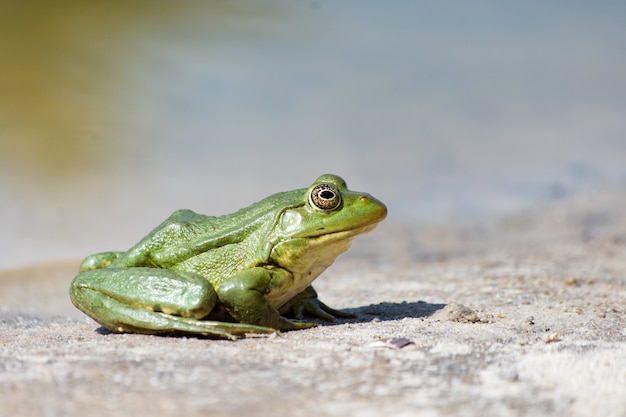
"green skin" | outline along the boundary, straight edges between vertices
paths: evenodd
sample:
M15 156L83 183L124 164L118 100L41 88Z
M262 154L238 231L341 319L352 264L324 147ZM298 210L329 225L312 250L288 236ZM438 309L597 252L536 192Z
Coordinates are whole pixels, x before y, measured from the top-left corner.
M269 333L314 327L315 323L299 321L305 314L328 320L351 315L330 308L318 300L315 291L310 285L339 255L348 249L353 238L372 229L386 217L387 210L384 204L367 194L348 190L345 181L337 176L328 174L319 177L311 187L275 194L230 215L211 217L184 210L177 211L127 252L106 252L89 256L82 262L79 273L71 284L70 295L74 305L111 331L151 334L178 332L233 339L247 333ZM297 320L290 320L282 315L293 315Z

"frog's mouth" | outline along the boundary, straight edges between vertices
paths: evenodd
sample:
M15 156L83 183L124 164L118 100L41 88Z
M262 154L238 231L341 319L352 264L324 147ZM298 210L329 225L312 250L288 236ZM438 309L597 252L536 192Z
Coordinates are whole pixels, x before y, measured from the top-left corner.
M350 229L344 229L336 231L329 231L325 228L317 228L316 233L310 236L311 239L327 240L337 240L350 238L358 235L367 233L374 229L377 226L378 222L375 222L364 226L360 226Z

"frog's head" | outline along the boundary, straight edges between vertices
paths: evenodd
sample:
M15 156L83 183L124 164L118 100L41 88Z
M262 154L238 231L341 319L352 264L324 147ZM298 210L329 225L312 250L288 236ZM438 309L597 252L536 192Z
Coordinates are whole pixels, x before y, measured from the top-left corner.
M348 190L346 183L341 177L329 174L321 175L300 197L302 204L284 210L279 221L280 235L286 238L314 238L327 237L330 241L335 233L340 233L342 238L367 232L374 228L376 224L386 218L387 208L383 203L366 193L352 191Z
M295 204L282 210L274 231L275 241L272 258L280 263L290 262L310 264L318 262L329 265L339 254L348 249L351 241L355 236L370 231L386 217L387 209L384 204L367 193L350 191L341 177L335 175L327 174L319 177L308 189L296 191Z

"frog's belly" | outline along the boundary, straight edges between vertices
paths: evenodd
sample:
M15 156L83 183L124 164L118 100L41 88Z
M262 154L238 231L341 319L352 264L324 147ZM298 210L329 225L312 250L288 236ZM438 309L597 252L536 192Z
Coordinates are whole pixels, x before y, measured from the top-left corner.
M304 273L292 273L290 279L288 279L280 286L272 290L270 293L266 294L266 299L271 306L278 309L310 285L312 281L324 271L329 265L317 265L317 266Z
M294 239L283 242L275 247L272 252L272 259L276 265L290 272L289 277L285 278L283 282L266 295L266 299L273 307L278 309L307 287L324 271L331 265L338 256L349 248L353 236L342 233L335 233L334 235L324 236L317 239L307 239L303 244L301 239Z

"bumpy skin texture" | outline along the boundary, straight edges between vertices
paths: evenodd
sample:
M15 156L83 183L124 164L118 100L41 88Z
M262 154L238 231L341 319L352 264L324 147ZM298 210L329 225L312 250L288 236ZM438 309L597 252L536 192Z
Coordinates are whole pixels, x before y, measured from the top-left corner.
M81 264L80 272L71 284L70 295L75 306L112 331L150 334L180 332L230 338L250 333L269 333L278 330L286 331L311 327L316 324L286 319L283 315L292 314L299 320L306 314L329 320L346 314L330 308L318 300L311 282L331 264L339 254L348 249L353 238L372 229L385 218L387 210L384 204L367 194L348 190L344 180L337 176L328 174L319 177L310 188L275 194L233 214L217 217L206 216L187 210L178 210L127 252L105 252L89 256Z

